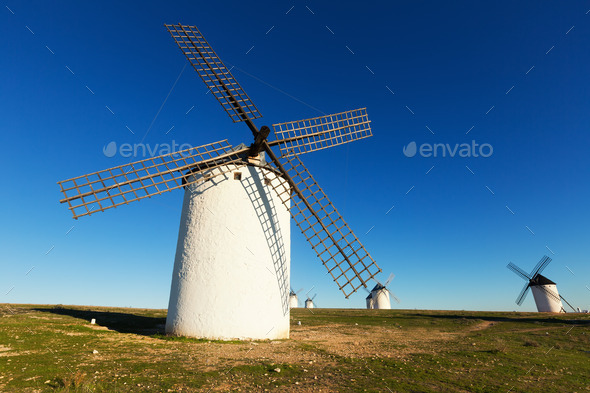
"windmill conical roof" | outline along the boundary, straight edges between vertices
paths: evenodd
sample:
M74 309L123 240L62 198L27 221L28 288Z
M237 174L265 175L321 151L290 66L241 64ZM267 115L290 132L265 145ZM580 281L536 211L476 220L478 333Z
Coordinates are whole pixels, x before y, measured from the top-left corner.
M550 285L556 285L556 283L544 276L540 274L537 274L531 281L530 286Z

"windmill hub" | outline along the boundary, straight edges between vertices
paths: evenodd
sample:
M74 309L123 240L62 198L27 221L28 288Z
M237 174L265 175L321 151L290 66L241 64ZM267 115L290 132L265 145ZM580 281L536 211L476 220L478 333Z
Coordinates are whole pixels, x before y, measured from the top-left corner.
M249 156L253 157L258 155L264 148L264 144L270 133L270 128L266 126L262 126L260 130L255 134L255 139L254 143L250 147Z

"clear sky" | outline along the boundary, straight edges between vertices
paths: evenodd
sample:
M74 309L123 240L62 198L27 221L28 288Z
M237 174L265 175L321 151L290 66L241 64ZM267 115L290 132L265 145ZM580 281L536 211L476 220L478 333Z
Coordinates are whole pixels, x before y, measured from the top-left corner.
M252 141L245 124L233 124L191 68L163 25L179 22L198 26L265 116L256 125L261 126L367 106L374 137L301 157L384 272L383 281L393 271L392 291L402 300L399 308L494 310L516 310L515 300L524 282L505 267L510 260L529 272L545 253L554 259L544 272L572 305L590 309L590 208L590 134L590 2L434 2L276 2L142 2L140 7L126 2L30 1L2 0L0 11L0 29L2 188L0 195L0 302L82 304L166 308L168 300L183 192L175 192L74 221L63 204L56 181L130 162L119 154L108 158L102 151L109 143L188 144L196 146L227 138L233 144ZM293 223L292 234L292 287L310 289L319 307L364 307L365 292L345 300ZM463 143L485 145L482 156L461 157L458 151ZM438 148L436 157L427 157L429 145L448 144L451 152ZM520 310L535 310L530 293ZM412 158L403 154L412 152L410 142L417 143L418 153Z

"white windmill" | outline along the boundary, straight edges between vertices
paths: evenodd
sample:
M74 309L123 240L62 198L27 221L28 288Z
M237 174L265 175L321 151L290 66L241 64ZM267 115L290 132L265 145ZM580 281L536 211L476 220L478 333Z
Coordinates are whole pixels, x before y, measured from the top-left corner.
M261 114L237 81L196 27L178 24L165 26L190 63L234 122L245 122L254 138L250 145L241 144L233 147L225 140L120 166L59 182L64 197L60 202L67 203L75 218L92 214L177 189L185 188L166 325L167 334L216 339L277 339L289 337L290 217L294 220L346 298L363 286L381 271L301 161L299 155L372 136L366 109L358 109L310 119L274 124L276 140L269 141L270 127L258 127L253 123ZM276 147L281 151L278 157L272 149Z
M289 307L292 308L298 308L299 306L298 294L303 290L303 288L299 290L296 292L291 288L289 295Z
M314 294L313 297L310 298L309 295L305 302L305 308L315 308L315 305L314 300L317 295L318 294Z
M527 273L511 262L506 266L511 270L522 278L527 281L525 285L516 300L516 304L521 305L526 297L529 287L532 291L538 312L553 312L557 313L565 311L561 300L564 300L569 306L573 308L558 292L555 282L540 274L552 260L549 256L544 256L535 267L530 274Z
M400 301L387 287L394 277L393 273L388 277L387 281L383 284L378 281L374 288L370 292L366 299L366 303L367 309L391 309L390 295L399 305Z

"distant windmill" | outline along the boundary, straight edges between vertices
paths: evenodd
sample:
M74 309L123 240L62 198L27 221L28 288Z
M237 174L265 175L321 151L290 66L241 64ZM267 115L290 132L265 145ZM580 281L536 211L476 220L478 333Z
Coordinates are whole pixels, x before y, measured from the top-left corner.
M314 294L314 296L310 298L309 295L305 302L305 308L315 308L315 305L313 301L317 295L318 294Z
M392 273L384 284L377 281L377 283L367 297L366 300L367 309L391 309L390 295L399 305L400 301L387 287L394 277L394 274Z
M511 270L522 278L528 282L525 285L516 300L516 304L521 306L526 296L529 288L532 290L538 312L565 312L561 299L565 300L559 294L555 282L540 274L552 260L549 256L544 256L535 267L530 274L529 274L511 262L506 266Z
M75 219L178 189L185 188L166 324L167 334L216 339L273 339L289 337L290 215L347 299L381 271L299 158L302 154L343 144L372 136L369 119L365 108L303 120L273 124L276 140L268 141L271 130L268 126L257 127L253 121L263 116L196 26L165 25L173 39L214 96L234 122L244 122L253 136L252 144L232 146L225 140L124 165L58 182L64 197L60 202L67 203ZM340 171L334 162L325 165ZM272 148L279 148L278 157ZM214 137L218 131L209 130Z
M299 293L303 290L303 288L299 290L296 292L291 288L289 296L289 307L292 308L297 308L299 307L298 294Z

